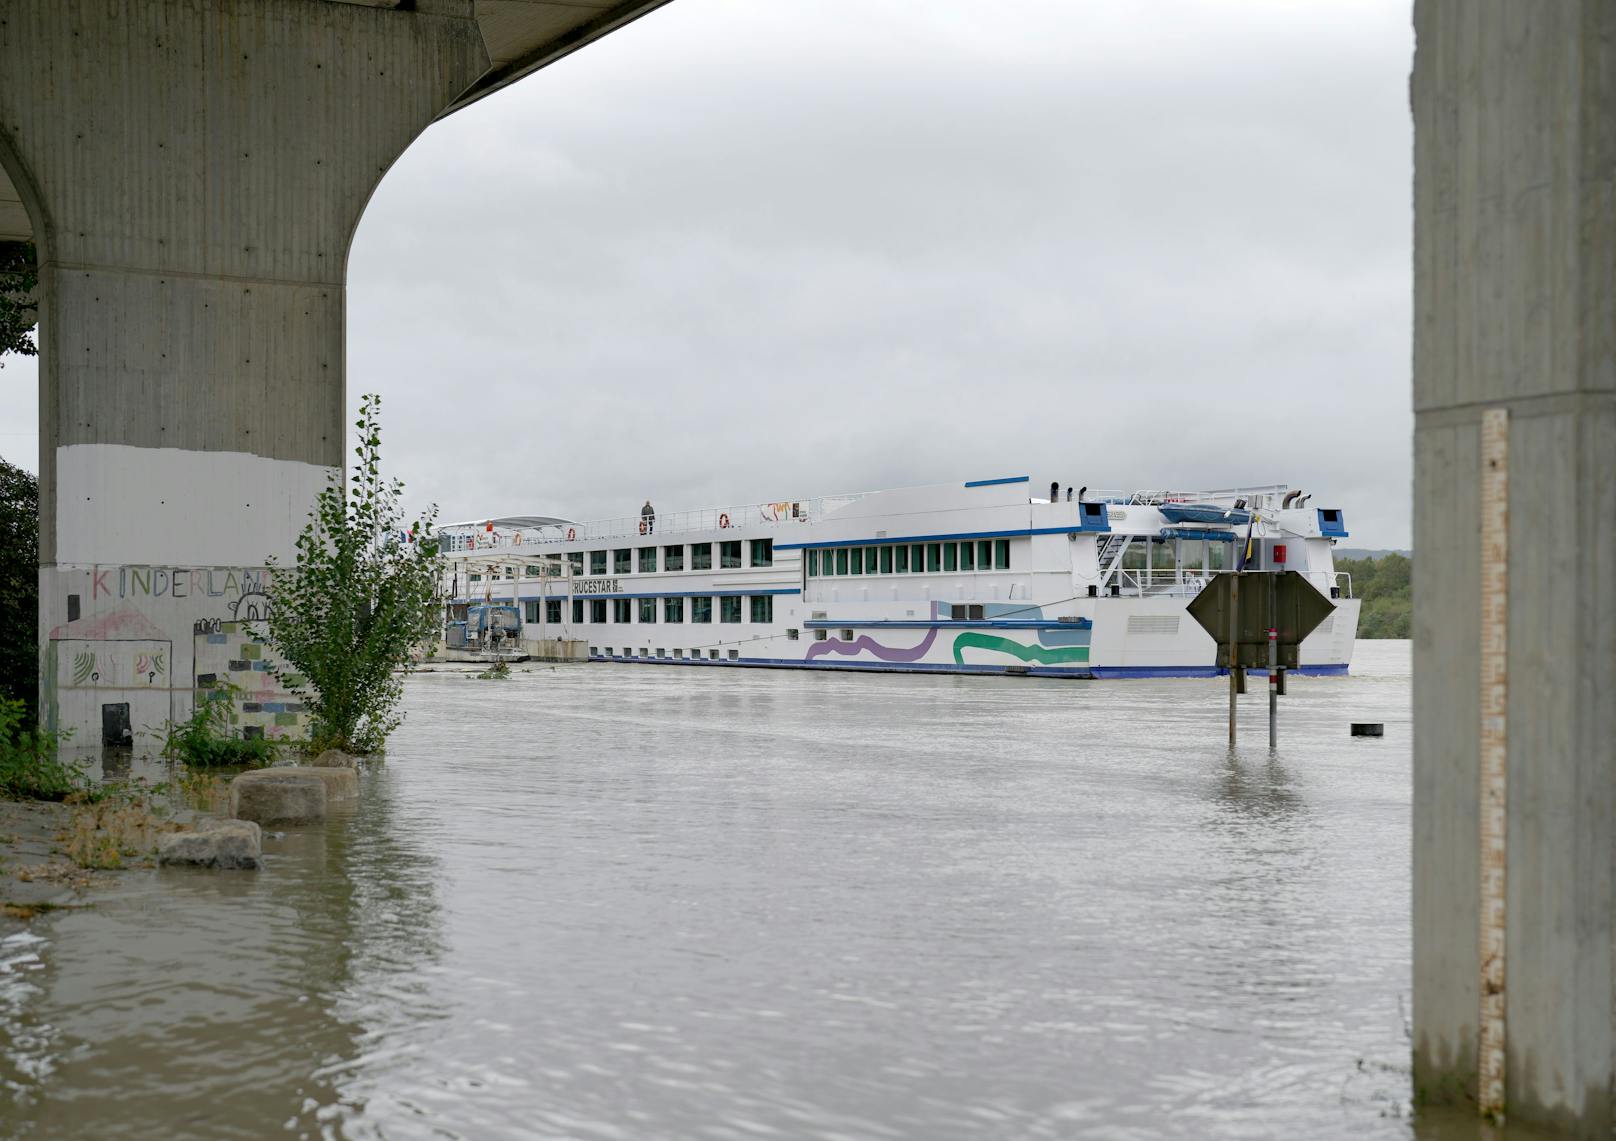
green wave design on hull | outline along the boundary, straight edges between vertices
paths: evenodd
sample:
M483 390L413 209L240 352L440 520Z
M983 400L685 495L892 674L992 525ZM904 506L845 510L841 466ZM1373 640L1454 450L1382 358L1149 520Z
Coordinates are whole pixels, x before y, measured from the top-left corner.
M963 651L968 648L976 648L1008 654L1026 662L1050 665L1079 663L1086 664L1089 660L1089 646L1053 648L1037 645L1028 646L1008 638L974 632L964 632L957 635L953 643L953 653L955 664L964 665Z

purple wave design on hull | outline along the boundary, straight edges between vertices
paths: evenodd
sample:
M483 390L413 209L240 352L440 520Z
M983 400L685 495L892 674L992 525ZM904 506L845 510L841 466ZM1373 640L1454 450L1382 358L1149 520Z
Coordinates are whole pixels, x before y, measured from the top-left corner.
M912 663L920 660L933 647L939 629L933 626L922 641L912 648L895 648L883 646L868 636L861 636L850 642L835 640L816 642L808 649L805 659L810 661L825 654L852 655L867 651L882 661L893 663Z

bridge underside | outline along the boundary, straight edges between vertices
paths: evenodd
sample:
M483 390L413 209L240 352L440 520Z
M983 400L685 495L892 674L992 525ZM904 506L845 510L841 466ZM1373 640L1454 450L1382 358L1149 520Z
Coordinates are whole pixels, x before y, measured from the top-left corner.
M85 746L135 737L188 716L198 695L236 686L245 725L270 737L301 732L306 715L271 677L249 631L264 612L265 560L287 559L317 492L343 470L345 273L351 235L376 184L412 140L432 122L610 32L667 0L145 0L137 5L8 0L0 48L0 240L34 240L40 256L41 706L49 722Z

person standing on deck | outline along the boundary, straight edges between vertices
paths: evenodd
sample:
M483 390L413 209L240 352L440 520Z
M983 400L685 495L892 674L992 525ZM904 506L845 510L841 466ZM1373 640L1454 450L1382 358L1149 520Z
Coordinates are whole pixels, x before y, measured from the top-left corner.
M644 533L649 534L654 533L655 511L648 498L640 512L642 520Z

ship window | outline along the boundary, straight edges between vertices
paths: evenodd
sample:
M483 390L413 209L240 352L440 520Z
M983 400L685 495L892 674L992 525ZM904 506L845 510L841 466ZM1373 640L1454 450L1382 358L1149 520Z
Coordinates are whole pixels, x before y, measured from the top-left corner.
M525 564L523 570L524 577L534 578L541 577L542 572L541 567L531 564Z
M924 546L921 544L910 544L910 564L912 573L922 573L924 562Z
M545 607L546 612L545 621L551 624L560 624L563 619L563 605L560 599L546 600Z
M724 623L738 623L742 621L741 596L720 596L720 621Z
M836 573L839 575L845 575L849 573L849 557L847 548L836 548Z
M582 576L584 572L584 552L580 551L570 551L566 556L571 573L576 576Z
M599 647L591 645L588 649L589 655L593 657L599 656Z
M885 574L891 574L893 570L893 550L891 546L882 546L880 549L880 573Z
M975 557L975 545L970 541L959 543L959 569L964 572L970 572L976 570Z
M909 567L909 549L907 545L900 545L895 548L895 569L897 574L908 573Z
M846 642L851 642L854 638L854 631L850 629L842 629L840 632L840 640Z
M958 544L950 542L942 545L943 564L942 569L947 572L952 572L958 569L969 569L968 565L958 561L957 557L960 553L960 549L963 545L965 558L969 559L970 544Z
M712 543L707 543L690 544L691 570L710 570L712 566Z
M731 660L736 660L739 658L739 654L738 650L733 648L728 650L728 658Z
M998 570L1010 570L1010 541L1006 539L993 540L994 568Z
M941 544L932 543L927 545L927 551L926 568L929 573L936 573L940 568Z
M824 641L828 639L828 631L823 629L819 629L815 631L815 641Z
M677 660L682 660L684 657L684 650L681 648L673 648L673 657Z
M590 600L590 622L595 623L605 623L607 619L607 600L601 599Z
M608 646L604 648L604 655L607 657L614 657L614 647Z
M750 618L753 623L772 623L774 598L768 595L750 597Z
M756 567L767 567L773 565L773 539L755 539L750 541L750 565Z
M632 552L630 548L622 548L613 550L613 574L626 574L631 572L632 562Z
M668 656L665 648L659 646L656 650L656 657L660 659Z
M600 576L607 574L607 550L594 550L589 552L590 574L594 576Z
M684 619L684 598L666 598L664 602L664 620L670 623L682 623Z
M474 573L469 575L469 580L473 582L481 582L483 575Z
M684 545L670 545L663 548L663 570L670 572L682 571L684 566Z
M524 621L537 624L539 620L539 603L536 601L526 601L524 604Z
M709 650L709 660L718 660L720 656L719 650L715 649Z
M657 569L657 548L653 546L638 549L638 573L655 573Z
M795 628L787 628L786 635L789 640L799 640L800 634L799 629Z
M517 576L515 566L506 566L504 569L505 578L510 579L515 579Z
M849 550L849 563L850 573L854 575L862 575L864 571L864 549L855 547Z
M706 624L712 622L712 597L704 596L691 599L692 622Z
M617 623L628 623L632 621L633 604L631 599L612 599L614 615L613 620Z
M580 624L584 623L584 600L580 599L573 599L571 607L571 617L573 623Z
M657 619L656 598L644 598L639 600L639 611L638 622L647 624L655 623Z
M815 549L810 549L805 552L807 571L808 576L813 577L817 576L818 572L818 551Z
M720 569L732 569L741 567L741 544L740 540L720 542Z

